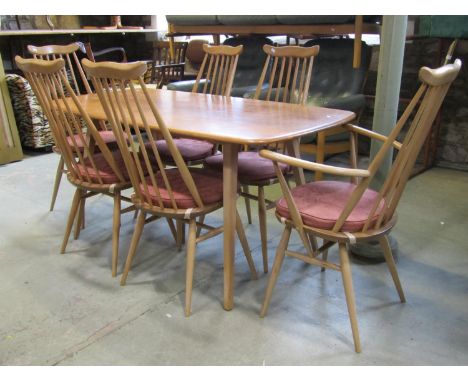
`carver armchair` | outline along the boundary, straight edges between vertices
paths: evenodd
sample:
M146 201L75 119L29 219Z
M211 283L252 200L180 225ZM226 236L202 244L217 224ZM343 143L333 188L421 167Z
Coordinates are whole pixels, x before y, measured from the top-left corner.
M261 318L266 315L277 279L285 256L293 257L309 264L341 272L356 353L361 351L351 270L347 246L359 242L378 241L382 247L384 256L401 302L406 302L387 236L396 223L396 209L412 170L417 156L430 130L435 117L451 84L457 76L461 67L460 59L454 63L437 69L421 68L419 75L422 85L388 137L350 124L345 126L351 137L352 155L356 164L357 149L355 143L359 134L382 142L381 148L366 169L336 167L310 162L267 150L260 151L261 156L272 161L284 196L276 202L276 217L285 227L279 244L261 312ZM340 181L315 181L291 188L287 185L281 166L293 166L343 177L351 177L352 182ZM386 157L392 153L392 148L399 151L385 180L378 190L373 190L369 186ZM306 252L304 253L287 249L292 229L297 231ZM328 261L328 251L336 243L339 248L339 263ZM395 141L404 126L411 119L408 131L402 143ZM323 245L319 248L315 238L323 238Z

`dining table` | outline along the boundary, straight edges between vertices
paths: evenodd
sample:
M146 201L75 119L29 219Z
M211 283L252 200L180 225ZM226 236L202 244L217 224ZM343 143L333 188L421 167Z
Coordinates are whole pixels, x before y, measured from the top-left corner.
M224 255L224 291L223 306L226 311L234 308L234 273L236 206L238 187L238 153L243 146L260 147L280 143L284 143L289 154L300 158L299 143L302 136L350 123L356 117L354 112L313 106L305 106L294 104L186 92L161 89L147 88L150 96L163 118L172 135L207 140L221 145L223 153L223 215L224 233L223 237ZM96 93L78 96L78 100L91 119L106 120L106 115ZM157 123L149 106L142 109L151 128L158 129ZM294 168L294 177L296 184L303 184L305 180L302 169ZM141 89L137 89L137 96L143 100L144 96ZM76 107L72 109L73 114L80 115Z

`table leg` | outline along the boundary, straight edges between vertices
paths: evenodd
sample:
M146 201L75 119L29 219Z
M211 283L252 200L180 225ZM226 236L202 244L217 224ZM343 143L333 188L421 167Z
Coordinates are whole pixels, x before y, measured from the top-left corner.
M237 185L238 163L238 157L239 145L230 143L223 145L223 187L224 219L224 310L232 310L234 305L233 298L234 262L235 250L235 238L236 216Z
M287 142L286 143L286 147L289 155L300 159L300 138L289 141ZM300 185L305 184L305 178L304 173L302 168L294 167L293 169L294 177L296 184L296 185Z

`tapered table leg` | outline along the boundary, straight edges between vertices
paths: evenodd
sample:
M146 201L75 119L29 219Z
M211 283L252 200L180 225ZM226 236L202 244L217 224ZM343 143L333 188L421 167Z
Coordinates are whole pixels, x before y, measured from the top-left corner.
M233 296L234 262L235 250L236 209L237 191L238 157L239 145L231 143L223 145L223 192L224 214L224 310L232 310L234 305Z
M300 153L300 139L298 138L293 140L286 142L286 147L289 155L295 157L299 159L301 158ZM293 171L294 173L294 179L296 183L297 187L299 185L305 184L305 178L304 174L303 169L298 167L294 167Z

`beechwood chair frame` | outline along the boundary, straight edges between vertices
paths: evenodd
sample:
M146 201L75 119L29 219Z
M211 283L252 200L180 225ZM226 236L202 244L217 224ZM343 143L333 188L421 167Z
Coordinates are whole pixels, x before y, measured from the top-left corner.
M203 49L205 55L196 79L192 88L192 93L210 94L213 95L230 96L239 56L242 52L244 46L240 45L235 47L220 45L215 46L207 44L203 44ZM186 160L185 163L190 166L202 164L205 158L194 160ZM211 155L217 152L218 148L215 142ZM170 165L174 165L173 161L165 159L165 164Z
M235 73L239 57L243 50L243 46L213 45L203 44L203 49L205 55L191 92L199 93L199 87L203 85L201 92L203 94L230 96L232 88ZM205 82L201 84L202 76Z
M91 94L92 92L85 74L81 66L81 64L76 53L78 51L82 51L81 43L75 42L67 45L50 45L40 46L28 45L27 50L34 58L46 60L52 60L60 58L64 59L65 65L63 69L66 77L67 77L67 71L71 76L73 92L77 95L81 95L81 89L79 81L81 81L83 87L87 94ZM50 211L53 211L61 181L62 175L67 173L63 157L62 157L58 151L60 158L56 173L50 207ZM79 227L84 228L84 204L80 209L79 219L81 223L76 226L75 238L77 238L79 234ZM76 67L77 73L75 73L74 67Z
M125 285L144 225L162 217L169 220L173 219L189 226L187 245L185 315L189 316L191 312L192 289L194 272L196 247L198 243L223 233L224 226L213 227L196 220L222 207L224 201L208 204L203 202L193 177L194 173L204 169L189 169L177 147L171 134L149 93L143 77L148 66L143 62L125 64L111 63L94 63L85 59L83 65L92 82L116 137L134 189L132 201L139 212L120 285ZM158 132L166 141L177 168L169 168L165 166L159 153L154 136L144 112L148 107L157 122ZM178 171L196 206L192 208L184 208L177 203L170 180L170 171ZM236 229L253 278L257 278L255 267L239 215L237 214ZM167 190L170 200L170 206L165 205L161 196L160 186ZM135 89L135 83L141 88L143 95L140 99ZM208 230L204 235L197 234L197 228ZM156 159L157 169L153 169L151 158ZM148 176L143 175L142 166L148 168ZM148 194L151 187L154 191L154 199ZM132 127L134 131L134 137L129 139Z
M116 276L117 271L120 225L121 214L135 210L134 206L121 209L121 201L132 202L129 198L121 195L121 191L131 187L130 181L126 180L111 151L101 136L96 126L80 103L68 80L65 71L65 59L59 58L54 60L26 59L17 56L15 60L19 68L24 72L44 111L47 116L58 147L67 169L67 178L76 188L67 223L61 249L61 254L65 251L74 221L80 207L88 197L100 194L111 196L114 202L113 211L112 258L112 277ZM104 180L95 162L94 153L98 150L104 158L107 164L118 178L118 182L110 184ZM75 116L72 111L74 107L79 111L80 117ZM81 149L77 142L78 137L84 143ZM83 130L82 119L86 125L87 131ZM87 161L91 165L89 169L85 165ZM81 221L77 220L76 225L80 225ZM85 169L80 171L80 165Z
M385 259L401 301L405 303L405 299L387 236L396 223L396 209L419 152L430 130L435 117L451 84L460 70L462 61L456 60L454 64L446 65L437 69L421 68L418 76L423 83L388 137L351 124L345 125L345 129L351 133L351 154L354 158L353 163L357 164L357 149L355 143L358 134L381 141L382 145L377 154L366 169L335 167L294 158L268 150L259 152L264 158L272 159L291 218L287 219L276 213L277 218L285 227L277 249L275 261L267 288L260 316L264 317L267 312L274 287L280 271L285 255L299 259L309 264L320 266L323 271L328 268L342 272L342 276L356 353L361 349L356 313L350 263L346 245L377 239L382 247ZM356 186L340 216L331 230L319 229L304 224L294 200L287 182L278 166L279 162L309 170L351 178ZM377 198L361 231L350 233L341 231L342 226L370 184L381 164L393 147L399 151L387 178L379 190ZM297 231L306 250L306 254L288 250L288 242L293 228ZM396 141L399 134L420 101L421 101L402 144ZM336 264L327 260L328 249L337 243L339 247L340 264ZM374 223L373 218L382 202L384 207ZM323 239L323 245L318 249L316 237Z
M197 93L226 96L230 96L239 57L243 50L243 45L236 46L203 44L202 48L205 53L203 60L192 88L192 93ZM180 248L180 242L185 240L185 230L179 219L177 230L180 238L179 243ZM186 160L185 163L190 166L195 166L203 163L205 157L198 160ZM215 142L211 154L218 152L218 146ZM201 215L199 223L203 224L205 215ZM175 165L170 161L165 160L167 165ZM197 231L198 236L200 233L200 227Z
M261 95L265 93L264 84L267 79L268 86L264 101L270 101L291 103L305 105L306 103L311 80L314 58L319 52L319 46L306 47L292 46L286 46L278 47L265 44L263 49L267 56L253 99L262 99ZM278 183L278 178L274 177L266 181L254 182L241 182L242 190L241 195L245 200L248 222L252 224L250 200L258 201L258 210L263 263L264 273L268 273L267 223L266 225L266 211L274 207L274 202L266 199L265 194L264 187L270 185ZM249 186L253 186L259 189L257 195L250 193ZM266 75L271 66L271 61L273 61L269 77Z

